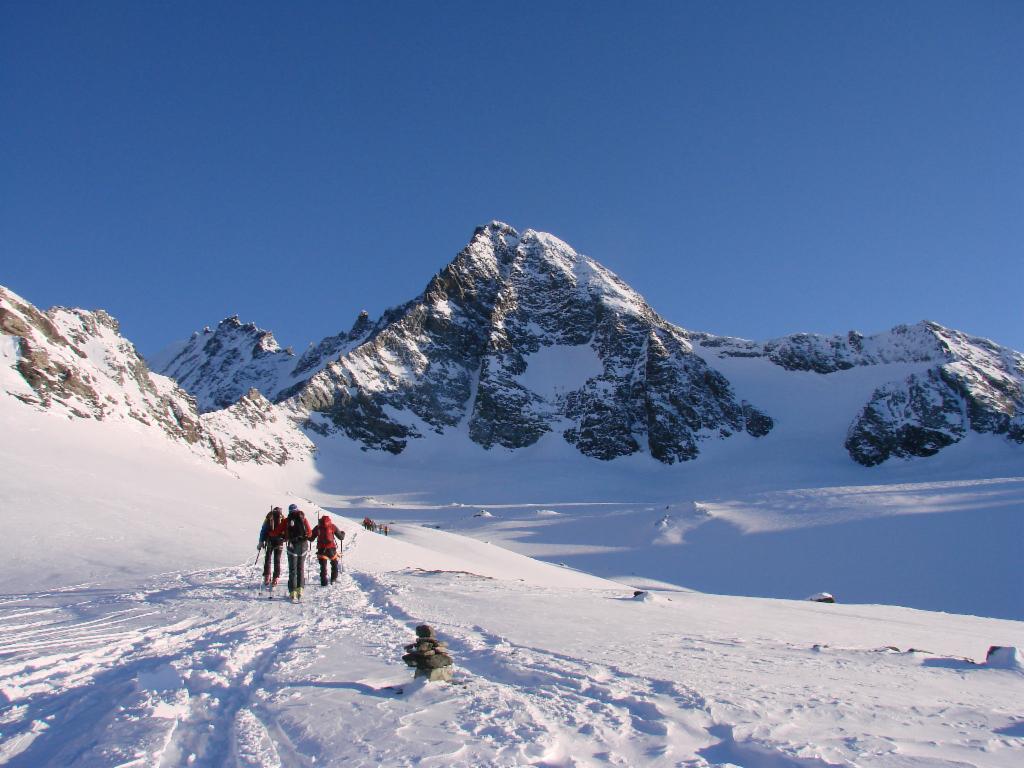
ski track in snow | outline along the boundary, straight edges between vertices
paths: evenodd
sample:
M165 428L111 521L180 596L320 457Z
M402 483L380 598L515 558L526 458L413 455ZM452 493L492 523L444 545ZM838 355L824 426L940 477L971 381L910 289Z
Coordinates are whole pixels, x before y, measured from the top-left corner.
M392 601L399 587L366 575L342 575L339 584L321 593L319 585L310 586L302 605L258 599L259 591L238 585L253 579L249 568L175 574L172 585L127 594L87 587L14 597L1 604L0 630L9 641L1 653L0 684L7 700L0 716L3 739L0 763L12 766L68 765L263 766L331 764L362 765L574 765L584 744L592 762L620 765L659 764L670 729L687 728L706 743L709 722L701 696L670 681L644 680L605 666L517 646L478 627L446 627L460 670L453 687L411 683L409 670L394 665L416 622ZM347 717L343 701L330 716L345 725L349 755L325 750L306 721L297 729L289 717L304 686L355 690L380 702L381 718ZM393 684L290 679L283 671L316 669L317 645L326 637L336 645L360 645L376 658ZM402 757L401 741L418 743L419 757ZM158 680L171 678L168 690L146 690L148 677Z
M511 589L528 596L532 588L449 572L342 573L338 584L323 590L314 576L302 605L262 597L252 566L165 575L133 593L88 586L6 597L0 603L0 764L15 766L521 766L701 766L734 764L752 768L826 768L830 766L930 766L959 764L929 757L929 748L948 736L940 722L964 734L961 749L978 747L976 713L941 701L900 713L900 691L916 683L909 667L893 667L893 702L875 702L876 711L864 712L864 703L822 697L808 666L827 676L851 664L864 649L798 650L773 638L666 637L663 658L650 660L610 630L592 654L572 655L513 640L430 603L436 593L499 599ZM440 617L433 623L456 657L455 685L415 683L399 658L420 620L414 613ZM858 730L866 719L882 717L913 735L869 740ZM809 723L863 762L801 740ZM1019 753L1024 742L1010 726L1004 737L982 746ZM794 703L784 717L764 718L764 707L777 700ZM715 689L715 668L749 684ZM757 654L735 654L752 639L760 643Z

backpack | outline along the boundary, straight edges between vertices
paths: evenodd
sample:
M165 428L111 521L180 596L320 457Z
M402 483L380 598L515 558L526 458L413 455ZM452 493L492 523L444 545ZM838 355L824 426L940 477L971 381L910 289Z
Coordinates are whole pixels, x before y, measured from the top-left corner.
M334 548L335 528L333 523L328 516L324 516L320 521L318 525L318 548L324 550Z
M305 517L301 510L296 511L288 514L288 518L287 537L290 542L301 539L306 541L307 537L308 527L306 523Z
M272 542L280 542L280 537L271 536L270 533L276 529L285 518L282 512L268 512L265 521L265 529L267 533L267 538Z

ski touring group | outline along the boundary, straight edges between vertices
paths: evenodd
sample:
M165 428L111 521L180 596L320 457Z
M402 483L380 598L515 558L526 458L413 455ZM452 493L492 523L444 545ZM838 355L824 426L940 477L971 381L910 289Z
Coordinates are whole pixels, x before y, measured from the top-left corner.
M290 504L286 516L280 507L274 507L267 514L261 527L257 552L264 550L263 587L271 598L280 577L282 552L286 550L288 561L288 581L289 599L300 602L304 586L304 566L311 542L316 542L316 552L320 568L320 585L325 587L337 581L345 532L336 527L329 516L325 514L319 517L316 525L311 528L304 512L295 504ZM330 566L330 576L328 581L328 562Z

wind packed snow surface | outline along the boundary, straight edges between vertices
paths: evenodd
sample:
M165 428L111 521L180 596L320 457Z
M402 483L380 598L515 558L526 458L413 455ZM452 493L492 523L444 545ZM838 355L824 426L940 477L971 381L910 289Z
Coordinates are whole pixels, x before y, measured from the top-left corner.
M988 647L1024 648L1024 623L874 605L827 604L707 595L650 581L623 584L517 554L491 543L412 523L394 523L388 537L360 529L357 515L334 517L347 534L340 581L326 589L310 578L302 604L265 598L253 560L256 534L266 503L300 502L313 518L320 509L285 488L284 469L267 465L244 481L181 446L161 443L147 430L6 408L0 416L24 437L19 446L1 446L3 507L11 526L26 516L38 522L0 564L0 764L14 766L743 766L749 768L1016 766L1024 759L1024 676L1018 666L985 662ZM420 622L431 623L456 660L453 683L417 683L400 659ZM574 519L571 506L532 508L532 518L551 524ZM480 524L500 526L507 510L497 508ZM374 512L375 499L362 499L360 511Z
M989 642L1024 645L1024 625L877 606L848 606L718 597L683 591L655 591L640 602L624 587L506 554L494 559L485 544L422 528L383 538L342 521L349 533L345 573L333 587L310 586L302 604L264 598L248 565L161 575L127 591L92 585L3 597L0 624L5 640L0 669L0 763L7 765L386 766L779 766L1014 766L1024 757L1024 674L980 663ZM453 684L415 682L399 658L419 622L428 620L456 658Z

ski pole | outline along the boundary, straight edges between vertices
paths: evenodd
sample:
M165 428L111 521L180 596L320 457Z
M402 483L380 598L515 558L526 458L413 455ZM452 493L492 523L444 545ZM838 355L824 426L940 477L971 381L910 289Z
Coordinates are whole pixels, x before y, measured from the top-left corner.
M309 542L307 538L302 538L301 543L302 549L296 550L300 553L301 561L301 565L303 584L308 581L308 566Z

